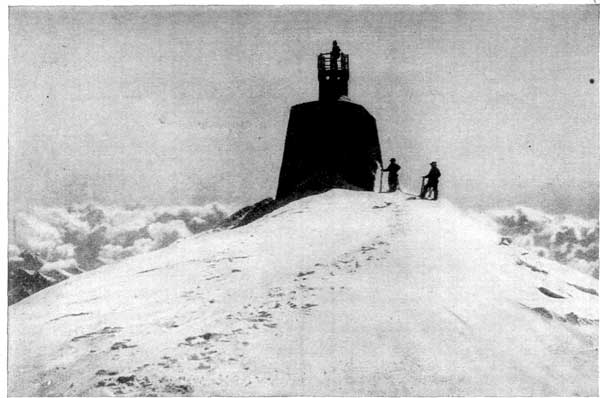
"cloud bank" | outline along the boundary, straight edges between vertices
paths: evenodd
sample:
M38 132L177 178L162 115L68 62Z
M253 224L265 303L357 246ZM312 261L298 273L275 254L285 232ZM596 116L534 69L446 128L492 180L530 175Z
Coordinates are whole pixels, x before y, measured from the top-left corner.
M166 247L177 240L213 228L231 214L234 209L220 204L211 204L204 206L133 207L102 206L98 205L72 206L68 208L49 207L37 207L26 213L19 213L15 218L15 238L9 248L9 258L18 257L19 253L25 250L36 254L45 263L41 270L47 274L54 271L66 276L92 269L136 255ZM502 235L512 237L513 243L539 255L562 263L597 278L599 266L598 254L599 220L588 220L570 215L553 215L522 206L512 208L488 211L485 215L478 215L479 220L488 223Z
M545 257L570 266L598 279L599 269L598 253L599 225L598 220L587 220L573 215L550 215L541 211L521 206L508 209L488 211L488 215L497 223L498 232L502 235L511 237L514 244L524 247L540 256Z
M166 247L177 240L213 228L231 213L231 209L218 203L205 206L121 207L96 205L72 206L67 208L49 207L37 207L26 213L18 213L14 219L13 241L8 254L14 257L25 250L36 254L44 263L41 271L56 271L69 274L85 271L135 255Z

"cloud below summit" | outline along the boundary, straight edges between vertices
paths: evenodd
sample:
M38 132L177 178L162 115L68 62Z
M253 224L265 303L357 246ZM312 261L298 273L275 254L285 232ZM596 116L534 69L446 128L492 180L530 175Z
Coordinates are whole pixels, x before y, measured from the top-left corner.
M37 207L28 212L19 213L14 220L12 245L9 256L16 256L21 251L26 250L36 254L45 262L44 269L53 270L77 267L83 270L88 270L129 257L165 247L177 240L214 227L230 213L230 209L226 206L215 204L203 206L140 207L130 208L97 205L73 206L68 208L50 207Z

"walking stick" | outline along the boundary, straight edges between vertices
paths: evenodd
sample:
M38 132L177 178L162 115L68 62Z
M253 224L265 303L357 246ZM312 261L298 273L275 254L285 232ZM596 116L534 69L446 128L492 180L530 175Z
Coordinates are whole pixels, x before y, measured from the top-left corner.
M422 182L420 191L420 195L418 195L424 198L425 194L424 196L424 181L426 177L422 177Z
M380 178L380 188L379 193L382 193L382 187L383 173L383 169L381 169Z

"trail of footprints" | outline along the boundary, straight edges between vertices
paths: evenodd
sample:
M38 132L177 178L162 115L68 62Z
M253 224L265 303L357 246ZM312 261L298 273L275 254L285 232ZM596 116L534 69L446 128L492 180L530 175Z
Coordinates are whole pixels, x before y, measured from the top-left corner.
M248 303L234 313L226 314L224 319L230 327L230 332L221 332L204 331L198 335L188 336L177 347L186 349L185 355L178 358L164 355L154 364L147 363L137 367L127 374L120 375L115 371L100 369L95 373L99 379L95 387L109 388L116 395L127 395L143 393L148 396L202 394L202 391L194 391L182 376L176 379L164 377L154 381L140 374L147 368L161 367L165 369L191 366L202 375L206 375L208 383L218 386L227 382L227 376L220 375L217 371L221 366L236 366L245 371L251 370L245 360L245 348L250 345L247 337L252 333L262 331L278 335L278 323L284 311L297 311L303 316L309 316L318 305L315 299L321 290L326 289L343 292L347 288L336 281L336 275L344 273L356 273L365 265L373 266L389 254L388 243L378 238L371 244L364 246L352 253L346 253L331 263L327 264L318 263L296 274L287 287L273 287L259 304ZM121 329L108 327L98 332L76 337L72 341L101 335L114 338ZM111 351L137 347L128 340L115 342L110 347ZM217 264L225 261L230 263L245 256L219 258L209 262L209 268L214 271ZM181 296L189 300L206 300L205 295L195 291L187 291ZM222 279L226 273L243 272L236 268L207 276L206 280ZM257 376L253 376L246 385L262 381ZM162 326L170 328L179 327L175 322L168 322ZM317 279L321 281L320 286L329 285L328 287L314 286Z

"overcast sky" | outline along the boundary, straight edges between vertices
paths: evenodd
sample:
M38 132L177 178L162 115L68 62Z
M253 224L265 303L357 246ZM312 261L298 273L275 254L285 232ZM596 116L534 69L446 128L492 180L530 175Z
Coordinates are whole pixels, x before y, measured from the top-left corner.
M31 204L60 205L91 200L103 203L200 204L211 201L244 205L275 194L290 106L318 98L316 54L330 50L334 38L350 57L350 98L368 109L377 120L384 158L397 157L402 166L400 183L417 189L430 161L436 160L442 172L440 193L461 207L478 209L523 204L558 213L566 212L598 217L598 9L593 6L489 6L281 7L245 7L11 8L9 15L10 38L9 51L9 204L17 209Z

